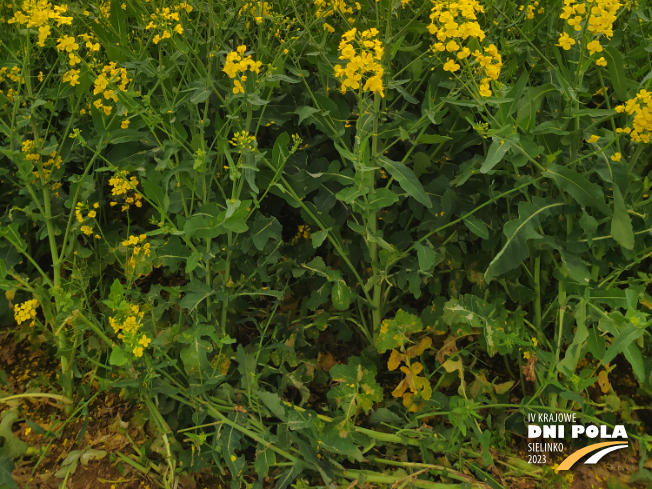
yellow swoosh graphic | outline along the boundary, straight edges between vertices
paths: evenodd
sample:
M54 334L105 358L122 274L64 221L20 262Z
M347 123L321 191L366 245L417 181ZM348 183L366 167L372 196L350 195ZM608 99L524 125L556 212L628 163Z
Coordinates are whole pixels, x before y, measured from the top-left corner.
M590 445L579 450L570 455L555 469L556 471L567 470L571 468L578 460L587 454L602 448L614 445L628 443L624 441L618 441L616 442L604 442Z

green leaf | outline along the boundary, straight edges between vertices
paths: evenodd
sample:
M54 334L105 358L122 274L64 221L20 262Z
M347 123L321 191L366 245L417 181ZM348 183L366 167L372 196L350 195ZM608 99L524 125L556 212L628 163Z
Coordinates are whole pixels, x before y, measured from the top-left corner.
M257 447L256 452L254 466L256 472L260 481L264 480L268 476L269 467L276 465L276 455L274 451L269 447L259 443Z
M613 216L611 224L611 235L616 242L626 249L630 250L634 249L635 239L631 219L626 208L623 197L618 186L614 183L613 187L614 207Z
M6 456L0 456L0 488L5 489L19 489L15 482L12 475L14 464L11 458Z
M443 143L452 139L452 138L448 136L444 136L436 134L422 134L416 138L416 144L438 144Z
M294 112L295 114L299 115L299 119L298 123L300 124L306 119L317 113L321 112L320 109L308 106L302 106L297 108Z
M300 463L296 463L290 468L283 472L279 478L276 482L274 489L284 489L293 482L296 478L303 470L303 465Z
M644 334L645 330L633 324L629 324L625 329L621 331L609 347L601 360L601 364L604 365L611 362L617 355L624 352L629 347L631 343L635 341Z
M341 310L345 310L349 308L351 301L351 293L349 288L343 280L337 280L333 285L331 292L331 296L333 305L336 309Z
M497 136L492 138L493 141L490 147L485 160L482 165L480 170L482 173L486 173L492 170L504 157L508 150L509 150L521 139L517 133L512 133L504 137Z
M627 101L627 82L624 70L625 63L622 56L616 47L611 45L605 47L602 53L606 61L610 79L614 88L616 96L622 101Z
M261 252L269 239L273 239L275 241L281 241L282 226L274 216L267 218L258 213L252 227L252 237L255 247Z
M363 208L374 212L386 207L389 207L395 203L398 202L399 198L396 194L389 189L382 187L370 192L367 196L367 201L364 205L360 204Z
M367 414L371 411L374 402L380 402L383 398L383 389L375 380L377 372L374 363L362 361L359 357L353 356L348 359L347 364L338 364L333 366L329 372L333 380L339 384L335 387L329 390L327 396L337 404L344 412L347 419L356 415L359 411L363 411Z
M111 354L109 360L109 364L117 366L121 366L127 363L130 357L120 346L114 346Z
M404 165L403 163L391 160L384 156L380 156L378 160L379 165L390 173L390 174L408 194L427 208L432 208L432 203L428 195L419 181L411 169Z
M241 442L242 434L236 427L229 425L225 425L224 430L220 438L222 449L222 455L225 462L231 473L233 479L240 480L241 476L246 464L245 456L236 456L235 450L242 450ZM231 413L228 418L238 425L242 426L246 421L244 413Z
M505 224L503 231L507 239L505 245L496 255L485 272L485 280L488 284L491 279L519 266L522 261L529 256L527 241L542 238L536 229L541 221L551 215L552 211L566 204L562 202L551 203L543 199L534 197L533 203L523 201L519 203L519 217Z
M241 381L242 387L249 390L254 388L257 382L256 371L257 362L255 357L245 352L242 345L238 345L235 357L235 359L238 364L237 370L241 375Z
M154 183L150 181L145 179L141 179L141 183L143 187L144 191L146 197L153 202L156 206L161 215L162 220L166 212L165 197L164 192L160 185Z
M517 109L517 115L516 120L522 129L527 130L536 122L537 111L538 111L545 96L550 93L556 92L557 88L553 85L550 83L535 87L530 87L524 90L523 95L518 104Z
M313 248L316 249L327 239L328 233L330 231L330 227L329 229L325 229L311 234L311 239Z
M27 452L28 444L13 434L12 427L15 422L19 419L18 408L14 407L2 413L2 420L0 423L0 438L3 442L0 448L0 457L7 457L14 459L21 457Z
M638 380L641 384L645 382L645 368L643 359L640 351L636 343L632 342L624 349L623 354L630 364Z
M287 417L286 413L285 408L278 394L259 390L256 392L258 396L263 402L268 409L277 417L282 421L285 422L287 421Z
M577 322L577 326L572 343L566 350L565 356L557 365L557 370L567 377L571 376L574 374L581 356L582 350L584 347L589 336L589 332L586 326L585 321L586 321L585 304L580 303L576 308L575 315Z
M604 194L601 187L594 183L589 182L586 178L573 170L552 164L542 174L554 180L559 188L570 194L582 207L589 206L597 209L607 216L611 215L611 208L606 204Z
M190 274L198 265L200 260L201 260L201 254L197 252L193 252L187 259L186 268L185 270L186 274Z
M489 239L489 232L487 226L483 222L476 218L471 216L465 219L464 218L464 223L469 230L470 231L477 236L483 239Z
M420 318L412 314L399 309L393 319L386 319L381 323L380 330L377 337L375 347L380 354L390 349L403 347L408 340L408 334L419 332L423 330L423 325Z
M424 245L418 241L413 245L417 251L417 255L419 266L420 271L424 273L432 273L434 267L444 259L444 256L428 246Z

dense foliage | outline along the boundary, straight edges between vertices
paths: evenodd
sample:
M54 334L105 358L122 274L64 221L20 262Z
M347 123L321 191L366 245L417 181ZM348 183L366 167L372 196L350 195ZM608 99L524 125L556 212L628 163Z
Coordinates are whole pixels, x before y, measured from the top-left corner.
M509 456L512 440L524 434L527 412L576 412L584 420L626 424L642 461L651 445L638 417L636 400L609 382L615 362L634 371L638 399L652 396L650 257L652 250L650 135L652 131L652 10L645 0L484 1L368 0L225 0L217 2L106 1L95 3L26 0L0 6L0 286L5 292L2 317L15 318L15 335L50 349L60 361L60 399L73 407L96 389L116 389L142 407L158 437L142 450L139 465L156 467L164 487L173 488L179 475L207 469L224 475L233 487L261 487L267 476L280 489L292 484L327 485L351 481L444 488L456 483L503 487L489 467L502 463L503 476L523 474L540 479L542 470Z

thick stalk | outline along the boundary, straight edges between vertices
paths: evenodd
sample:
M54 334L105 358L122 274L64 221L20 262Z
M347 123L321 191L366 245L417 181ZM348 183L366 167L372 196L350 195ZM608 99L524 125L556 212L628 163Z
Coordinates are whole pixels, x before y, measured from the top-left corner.
M382 292L382 283L380 279L380 275L378 255L378 246L375 240L372 242L368 242L374 282L372 297L372 335L375 339L380 329L380 325L382 318L381 304ZM380 94L374 94L374 115L372 141L371 155L369 166L374 168L378 165L376 160L378 147L378 113L380 102ZM367 211L367 220L369 227L371 233L375 235L377 231L378 219L376 211ZM367 172L370 174L369 185L372 190L375 188L375 170Z

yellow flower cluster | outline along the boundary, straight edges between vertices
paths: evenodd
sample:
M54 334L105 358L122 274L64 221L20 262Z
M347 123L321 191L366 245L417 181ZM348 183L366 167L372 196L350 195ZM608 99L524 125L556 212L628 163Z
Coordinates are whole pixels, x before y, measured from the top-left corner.
M131 205L135 205L137 207L142 207L142 195L133 190L140 183L135 175L128 178L128 172L125 170L116 173L109 181L109 183L112 187L112 195L116 197L124 197L124 202L122 206L122 212L128 210ZM110 206L115 206L119 202L114 201L110 202Z
M635 98L625 101L627 102L614 108L620 113L624 112L633 117L632 123L624 128L618 128L615 132L628 134L633 141L645 143L649 143L652 132L652 93L644 89L638 92Z
M340 54L339 59L348 61L345 68L338 64L334 66L335 76L342 79L341 92L345 93L348 87L354 90L360 89L363 78L367 78L361 89L365 91L369 90L374 93L378 93L384 98L384 88L382 78L384 74L384 70L379 62L383 58L384 48L380 40L374 39L379 33L378 29L373 28L361 32L358 40L356 36L358 29L354 28L343 34L339 47ZM352 44L355 40L358 51Z
M239 132L235 132L233 138L228 142L232 145L237 148L241 151L254 151L256 148L256 139L254 135L250 134L246 131L241 131Z
M582 22L586 22L588 31L593 34L594 39L586 44L591 56L602 51L603 49L600 43L600 37L603 36L610 40L613 35L613 24L617 18L617 12L623 5L617 0L588 0L584 1L570 0L564 0L564 6L560 18L565 20L569 26L573 27L574 31L582 31ZM572 38L565 32L560 35L557 46L561 47L565 50L570 50L572 46L576 44L576 40ZM600 66L606 66L606 61L603 56L595 61Z
M144 349L149 346L151 339L144 334L140 335L139 331L141 327L141 321L144 315L144 311L140 311L139 305L130 305L127 313L118 314L117 317L109 317L109 322L114 331L119 339L122 339L126 346L131 349L135 357L143 357Z
M147 238L146 234L142 234L138 236L131 235L127 240L122 241L121 245L127 247L134 246L133 253L134 255L138 255L142 251L145 256L150 256L151 252L151 248L149 243L146 243L141 246L141 243Z
M225 65L222 71L227 74L230 78L238 78L234 80L234 86L232 90L234 94L243 93L245 92L242 82L246 81L247 77L244 73L250 71L258 74L262 65L262 61L254 61L251 56L244 56L247 50L246 45L239 45L234 52L227 53Z
M64 25L71 25L73 18L62 15L69 9L66 5L54 6L49 2L45 0L25 0L22 5L21 10L16 11L13 17L7 22L10 24L16 23L24 26L28 29L35 28L39 31L38 45L44 48L45 42L51 32L51 26L52 22L56 22L58 28Z
M21 152L25 154L25 160L37 162L41 161L41 156L38 152L42 141L40 137L38 141L30 140L24 141L21 146ZM55 151L49 154L49 159L42 162L41 169L42 167L43 177L45 181L49 180L52 171L61 167L62 159ZM34 171L33 174L36 179L40 178L40 175L38 171Z
M94 219L97 217L97 211L95 210L99 208L99 203L95 202L87 214L85 218L82 211L86 210L87 206L81 202L77 202L75 209L75 214L76 220L80 223L84 223L87 218ZM92 235L94 230L93 227L86 224L81 226L81 230L84 234L88 236ZM101 236L96 234L94 237L100 240Z
M25 78L20 76L20 69L18 66L14 66L10 68L4 67L0 68L0 82L4 82L7 78L8 79L16 83L25 84Z
M246 0L241 8L238 13L239 16L252 16L257 24L263 23L264 17L273 17L273 11L271 5L267 2L259 0ZM249 23L247 23L247 28L249 27Z
M24 84L26 79L20 74L20 68L16 66L10 68L4 67L0 68L0 83L7 80L11 81L15 83ZM6 95L2 89L0 89L0 94L5 94L9 101L14 101L14 96L17 92L12 88L8 88Z
M529 19L533 19L534 17L536 7L539 5L539 1L534 1L536 2L530 3L527 7L526 9L524 5L519 6L519 10L521 11L526 10L526 18ZM536 12L540 14L545 12L545 8L541 7Z
M317 8L315 15L318 18L325 18L336 14L343 15L347 14L352 15L354 12L353 7L347 4L346 0L314 0L314 4ZM357 11L361 10L361 5L357 1L353 3Z
M436 53L455 53L456 59L448 57L443 66L444 70L452 73L458 71L461 67L455 60L473 59L472 66L474 73L482 77L479 84L479 92L482 97L489 97L492 93L490 85L491 81L497 81L500 75L502 66L502 58L494 44L484 47L482 51L476 48L472 53L468 45L472 42L483 42L486 35L477 20L477 13L484 13L484 7L475 0L459 0L461 1L449 2L439 1L435 2L430 15L430 23L427 27L430 33L436 36L438 42L432 45L432 50Z
M292 244L296 243L302 238L308 240L311 236L311 229L309 225L305 225L303 224L298 226L297 234L294 237L291 242Z
M146 30L153 29L158 29L161 33L157 33L153 39L154 44L157 44L161 41L172 37L172 33L175 32L180 35L183 34L184 30L180 22L180 11L185 10L188 14L194 9L188 4L184 2L171 8L165 7L161 9L157 8L155 12L150 15L151 20L146 27Z
M92 104L99 110L103 110L106 115L110 115L113 109L113 105L103 105L110 100L117 104L118 100L116 90L109 88L109 84L114 84L117 89L122 92L126 92L128 83L132 80L127 75L127 70L124 68L118 68L115 62L111 62L104 66L94 82L94 90L93 95L101 95L101 97L95 100Z
M32 299L20 304L14 305L14 316L16 321L19 325L26 321L31 321L30 326L34 326L34 319L36 316L36 310L39 305L37 299Z

